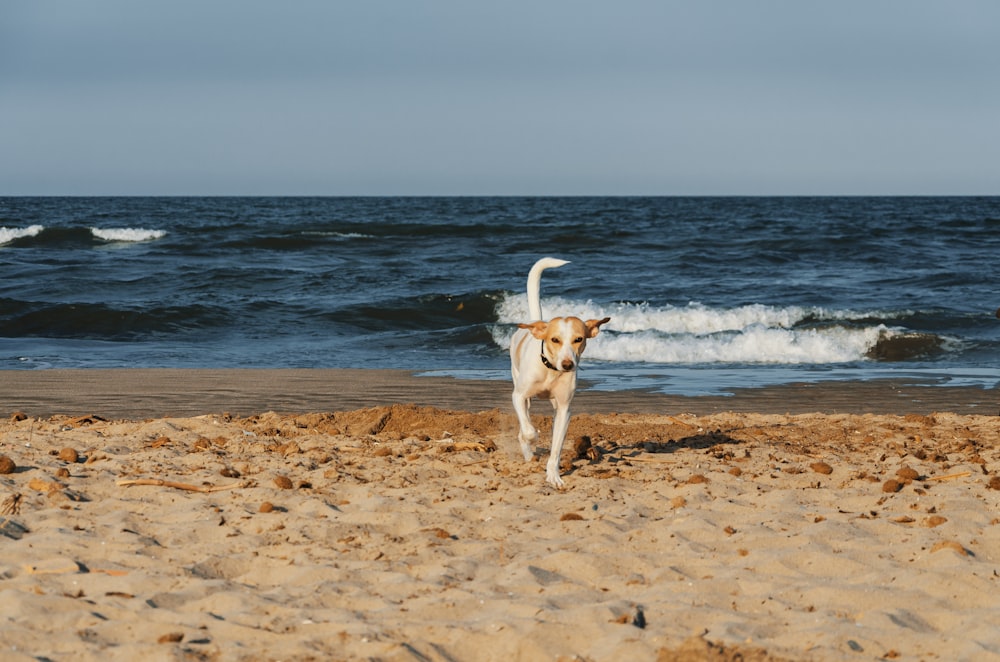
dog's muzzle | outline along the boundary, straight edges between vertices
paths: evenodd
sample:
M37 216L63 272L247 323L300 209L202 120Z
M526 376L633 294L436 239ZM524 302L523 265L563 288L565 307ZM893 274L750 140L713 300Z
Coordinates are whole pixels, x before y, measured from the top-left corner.
M563 361L561 365L563 367L557 367L544 355L544 348L540 355L541 360L544 366L549 369L558 372L568 372L572 371L576 368L576 364L572 361L568 360Z

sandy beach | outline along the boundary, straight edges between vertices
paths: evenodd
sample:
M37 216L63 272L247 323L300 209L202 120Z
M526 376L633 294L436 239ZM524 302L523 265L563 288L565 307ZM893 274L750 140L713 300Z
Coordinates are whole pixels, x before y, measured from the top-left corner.
M0 656L5 660L883 660L1000 660L1000 436L997 391L889 382L793 385L711 398L684 398L645 393L579 393L563 463L564 491L545 485L543 459L526 464L519 456L507 384L421 377L389 371L277 370L99 370L0 372L0 509ZM534 407L543 436L539 456L547 452L548 406Z

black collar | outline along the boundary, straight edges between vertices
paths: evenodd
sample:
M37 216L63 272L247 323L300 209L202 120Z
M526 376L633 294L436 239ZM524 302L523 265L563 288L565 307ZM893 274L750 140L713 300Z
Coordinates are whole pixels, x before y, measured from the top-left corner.
M544 341L542 341L541 351L540 356L542 362L545 367L556 372L560 372L549 360L544 353Z

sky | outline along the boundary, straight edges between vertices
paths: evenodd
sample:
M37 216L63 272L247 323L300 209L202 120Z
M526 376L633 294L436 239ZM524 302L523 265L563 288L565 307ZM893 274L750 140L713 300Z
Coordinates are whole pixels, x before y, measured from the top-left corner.
M846 0L822 3L805 0L508 0L499 3L470 0L173 0L164 3L123 0L4 0L0 5L0 195L1000 195L1000 4L994 0Z

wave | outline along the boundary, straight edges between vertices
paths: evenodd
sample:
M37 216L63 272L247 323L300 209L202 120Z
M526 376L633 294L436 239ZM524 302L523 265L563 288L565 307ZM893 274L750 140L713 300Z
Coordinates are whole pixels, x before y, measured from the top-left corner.
M378 238L374 235L357 232L317 231L308 231L301 233L306 236L313 236L327 238L331 238L335 240L374 239Z
M546 317L571 316L590 318L613 317L613 326L617 331L628 333L649 330L672 333L706 334L745 329L754 325L789 329L801 324L813 324L828 321L858 321L881 320L912 315L912 311L871 311L831 310L820 307L789 306L783 307L753 304L729 308L713 308L694 301L685 307L671 306L657 307L644 303L621 303L599 306L590 301L583 302L556 297L543 301L543 311ZM497 307L498 322L515 324L528 318L527 296L522 294L505 297Z
M91 228L91 232L94 237L101 240L111 242L141 242L159 239L167 235L166 231L140 228L96 228Z
M872 311L830 310L818 307L750 305L727 308L713 308L696 302L684 307L667 306L658 307L643 303L622 303L603 305L554 297L543 302L545 317L574 315L586 319L610 316L612 320L598 339L588 346L587 358L598 361L667 364L713 363L802 364L826 364L873 360L884 361L902 361L928 356L940 350L948 340L935 334L914 332L889 323L914 315L911 311ZM526 295L506 296L496 307L498 323L492 330L494 342L506 348L514 331L513 325L528 319Z
M32 225L25 228L16 228L0 227L0 245L7 244L26 237L35 237L44 230L44 226L40 225Z
M157 240L165 236L167 232L163 230L124 227L116 228L47 227L42 225L32 225L25 228L0 227L0 245L13 245L23 247L47 246L52 247L65 247L93 245L97 242L122 243L133 243Z
M905 360L899 352L891 351L893 331L882 325L859 329L840 328L795 330L768 328L758 326L735 332L698 336L694 335L667 337L651 332L609 336L588 348L588 358L617 362L686 363L827 364L849 362L893 356L895 360Z
M348 320L352 326L372 331L445 331L484 325L495 321L494 310L501 295L497 292L483 291L460 296L456 295L430 294L413 297L403 297L341 307L333 311L325 311L316 315L337 322Z
M0 298L0 337L27 337L72 338L103 340L133 340L146 337L170 335L187 332L200 332L212 328L225 328L230 322L229 317L215 308L203 305L171 306L157 306L146 308L130 308L90 302L64 303L49 303Z

